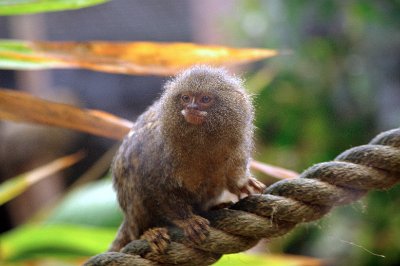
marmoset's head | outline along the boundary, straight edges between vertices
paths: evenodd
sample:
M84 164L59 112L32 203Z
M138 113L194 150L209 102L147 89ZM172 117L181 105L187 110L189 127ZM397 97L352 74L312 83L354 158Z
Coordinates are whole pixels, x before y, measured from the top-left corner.
M164 123L170 123L180 127L186 127L197 128L200 130L221 130L218 128L225 127L231 128L247 126L248 123L252 123L253 115L253 108L250 97L245 91L241 79L231 75L224 69L201 65L186 70L170 81L166 83L164 93L161 99L161 106L164 117Z

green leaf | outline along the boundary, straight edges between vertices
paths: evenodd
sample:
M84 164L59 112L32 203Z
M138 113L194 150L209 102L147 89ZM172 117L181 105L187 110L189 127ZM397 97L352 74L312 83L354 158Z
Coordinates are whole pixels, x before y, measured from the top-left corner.
M28 54L33 52L24 42L13 40L6 40L2 39L1 41L0 39L0 51L11 51ZM0 8L2 4L2 2L1 1L0 4Z
M111 229L89 227L85 227L73 225L49 225L47 226L39 225L33 226L23 226L0 236L0 247L2 259L6 261L16 261L26 259L49 257L69 258L87 256L91 256L105 251L115 236L117 230Z
M0 205L4 204L5 203L14 198L22 193L29 187L29 183L26 179L24 175L22 176L18 176L6 181L1 184L0 185Z
M13 15L30 14L44 12L61 11L65 10L78 9L107 2L110 0L4 0L0 2L0 15Z
M45 68L48 65L45 63L39 63L32 61L31 62L27 60L17 60L14 58L12 58L4 56L0 56L0 69L5 69L24 70L37 70Z
M5 69L28 70L34 70L43 69L55 66L59 66L61 64L57 61L49 58L45 59L38 59L35 55L35 51L30 47L29 43L22 41L0 39L0 69ZM0 1L0 16L3 9L3 2Z
M112 188L111 179L104 179L83 186L70 193L50 216L46 222L49 223L63 223L85 225L117 228L120 224L122 220L122 214L117 203L116 194Z
M266 266L264 265L273 266L301 266L306 265L313 266L311 265L318 266L323 265L321 260L309 257L300 256L280 255L276 255L268 254L270 255L253 254L240 253L234 254L224 255L219 261L215 263L215 266L244 266L248 265L257 266Z

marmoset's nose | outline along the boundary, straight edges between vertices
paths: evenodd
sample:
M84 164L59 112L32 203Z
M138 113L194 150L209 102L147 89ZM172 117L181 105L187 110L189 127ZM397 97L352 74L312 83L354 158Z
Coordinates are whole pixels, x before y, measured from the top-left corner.
M197 103L193 102L187 105L187 109L192 110L199 110L199 105Z

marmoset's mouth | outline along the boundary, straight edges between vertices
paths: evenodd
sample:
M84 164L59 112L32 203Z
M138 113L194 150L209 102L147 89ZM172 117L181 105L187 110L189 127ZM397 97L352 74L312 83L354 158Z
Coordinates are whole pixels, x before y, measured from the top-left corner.
M203 123L204 122L207 115L207 111L191 110L183 109L181 112L187 122L195 125L199 125Z

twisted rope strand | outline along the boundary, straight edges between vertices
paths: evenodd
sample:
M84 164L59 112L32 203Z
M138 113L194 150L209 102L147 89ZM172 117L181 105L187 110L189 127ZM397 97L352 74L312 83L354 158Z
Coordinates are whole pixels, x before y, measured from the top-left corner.
M186 240L181 229L174 227L168 228L172 242L163 255L152 252L147 242L143 240L136 240L131 242L119 252L106 252L93 257L84 265L91 266L138 265L142 266L153 265L209 265L215 262L224 254L240 252L248 249L255 245L261 238L269 238L281 236L293 229L297 224L312 221L319 219L329 212L333 207L348 204L359 199L372 189L389 189L400 181L400 128L384 132L375 137L369 144L355 147L345 151L336 157L335 161L316 164L303 172L299 178L283 180L276 183L267 188L263 194L246 197L229 208L212 211L204 214L205 218L209 219L211 226L210 233L206 240L200 245L195 246L190 242Z

